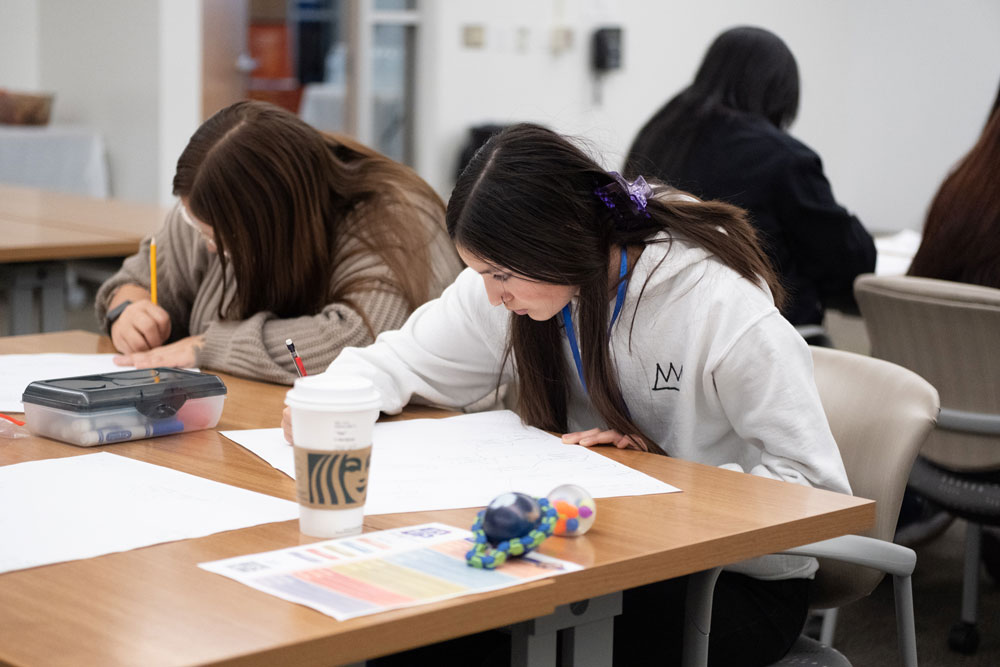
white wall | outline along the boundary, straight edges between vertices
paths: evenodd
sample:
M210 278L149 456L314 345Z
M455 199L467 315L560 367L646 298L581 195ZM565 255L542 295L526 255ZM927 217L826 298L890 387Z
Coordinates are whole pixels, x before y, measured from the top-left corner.
M535 121L592 139L610 168L618 168L634 133L665 100L689 82L707 45L721 30L739 24L756 24L773 30L788 42L799 62L803 84L799 119L791 131L822 156L836 196L874 231L919 227L928 203L941 179L976 138L1000 81L1000 5L996 0L876 0L848 2L837 0L539 0L422 0L421 57L418 74L417 169L445 197L450 192L455 164L468 127L485 122ZM0 87L55 90L54 121L85 124L100 128L109 147L113 195L134 200L167 202L174 161L197 125L200 88L201 0L0 0ZM598 103L589 67L591 30L606 23L624 27L624 68L605 77ZM485 27L485 48L472 49L462 46L462 28L469 24ZM554 54L550 42L554 29L568 28L573 38L567 50Z
M29 88L55 92L52 124L82 125L100 130L107 147L112 196L128 200L163 203L170 200L169 189L177 157L198 124L200 111L200 16L201 0L102 0L98 2L74 2L70 0L4 0L0 5L0 86Z
M424 105L418 131L418 170L445 196L451 189L456 158L468 127L485 122L538 121L561 131L588 136L602 152L608 168L618 168L635 132L662 103L690 81L707 45L722 30L740 24L758 25L776 32L789 44L799 63L802 86L799 119L790 131L820 154L837 198L873 230L919 229L928 203L941 179L978 136L1000 80L1000 4L994 0L882 0L843 2L836 0L715 0L711 2L632 0L468 0L425 2L423 66L418 88L434 94ZM624 27L624 68L605 77L601 104L593 101L594 85L589 69L590 32L603 23ZM462 47L462 28L467 25L485 26L486 44L481 50ZM556 56L549 47L552 29L569 26L574 36L569 50ZM527 30L528 40L519 50L518 29Z
M201 0L159 0L159 73L158 172L157 176L158 200L161 204L173 201L172 182L177 160L201 121L202 99L202 82L201 31L202 23Z
M40 64L42 85L56 93L52 122L88 126L101 130L107 146L112 195L134 200L155 201L157 196L158 102L158 13L156 3L148 1L106 0L99 2L65 2L41 0L39 4L40 20Z
M39 92L38 42L38 10L36 0L1 0L0 5L0 87L21 92Z

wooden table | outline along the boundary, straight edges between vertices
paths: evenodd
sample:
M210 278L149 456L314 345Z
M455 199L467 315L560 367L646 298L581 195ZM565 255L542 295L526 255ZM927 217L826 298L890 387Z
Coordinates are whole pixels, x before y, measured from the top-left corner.
M869 528L874 520L874 502L644 453L603 448L597 451L683 489L682 493L598 499L599 520L584 538L550 538L540 551L585 565L584 570L513 588L339 622L307 608L276 598L196 567L197 563L316 541L300 534L294 520L0 575L0 662L16 665L165 665L169 664L322 665L349 663L491 628L520 623L519 628L544 632L545 619L565 615L568 603L615 594L627 588L692 573L768 553ZM0 465L105 450L287 499L294 499L293 481L213 430L95 448L79 448L40 438L0 442ZM285 388L221 375L229 390L219 429L278 426ZM0 353L111 351L107 340L82 331L0 339ZM475 508L366 517L365 531L432 521L471 526ZM447 413L414 407L406 416L439 416Z
M24 187L0 186L0 261L11 296L10 333L34 332L34 293L41 291L41 331L54 331L62 329L67 260L82 260L126 256L136 252L142 239L160 227L167 213L164 207L51 192Z

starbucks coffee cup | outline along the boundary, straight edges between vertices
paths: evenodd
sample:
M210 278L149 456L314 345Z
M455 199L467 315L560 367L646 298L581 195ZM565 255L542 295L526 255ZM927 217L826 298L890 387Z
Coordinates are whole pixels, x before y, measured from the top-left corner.
M297 378L292 389L287 392L285 402L290 408L294 454L297 499L300 505L300 531L307 535L326 538L353 535L361 532L370 466L373 427L379 415L380 395L370 380L359 376L319 374Z

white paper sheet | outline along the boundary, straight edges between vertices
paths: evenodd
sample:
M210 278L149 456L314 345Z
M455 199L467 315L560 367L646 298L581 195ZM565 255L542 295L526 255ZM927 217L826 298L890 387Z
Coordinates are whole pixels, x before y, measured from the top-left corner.
M519 585L526 582L583 569L578 564L533 552L493 570L469 567L464 555L471 548L469 531L438 523L426 523L304 545L199 564L201 568L224 576L279 598L310 607L339 620Z
M33 381L130 370L135 367L116 366L112 361L114 354L72 354L47 353L43 354L12 354L0 355L0 412L24 412L21 397L26 387Z
M563 444L559 438L538 429L523 426L516 415L509 411L494 411L441 419L422 419L376 424L373 436L372 460L365 509L367 515L483 506L505 491L519 491L543 497L558 485L572 483L584 487L594 498L676 492L680 490L583 447ZM293 450L285 441L280 429L221 431L225 436L253 452L277 469L294 478Z
M213 533L298 518L298 504L118 455L105 452L0 466L0 572L113 553L164 542L205 536Z
M920 233L910 229L905 229L891 235L876 237L874 241L877 251L875 271L876 275L905 275L920 245L922 237Z

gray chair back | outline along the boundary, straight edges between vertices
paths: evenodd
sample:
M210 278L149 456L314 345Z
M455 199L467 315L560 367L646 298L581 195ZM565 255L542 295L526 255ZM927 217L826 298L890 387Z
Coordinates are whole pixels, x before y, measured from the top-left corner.
M940 394L942 413L938 428L930 435L921 452L922 456L939 465L957 471L1000 470L1000 312L1000 289L908 276L877 276L866 273L855 280L855 294L871 343L872 356L887 360L913 370L934 385Z
M873 528L863 535L886 541L892 541L902 498L911 466L927 436L934 427L939 407L937 391L925 380L913 372L892 363L840 350L812 347L816 382L821 400L834 437L838 445L854 495L876 500L876 520ZM814 608L834 608L867 596L881 580L885 573L874 569L821 558L814 585L811 603Z

